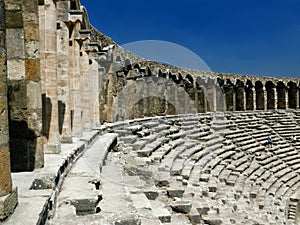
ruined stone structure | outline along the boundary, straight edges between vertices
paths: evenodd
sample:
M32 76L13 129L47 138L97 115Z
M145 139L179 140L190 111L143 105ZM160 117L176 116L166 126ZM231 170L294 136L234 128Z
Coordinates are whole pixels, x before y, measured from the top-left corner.
M126 51L100 32L90 24L86 10L79 0L0 0L0 116L1 120L0 133L0 220L4 220L11 214L17 203L17 192L11 181L11 172L32 171L44 167L44 154L60 154L62 144L71 143L81 137L84 132L99 128L101 124L159 116L208 114L212 112L257 112L268 110L298 110L300 105L300 79L280 78L227 74L196 71L178 68L145 60ZM153 155L151 151L142 151L137 154L141 157ZM177 124L174 119L171 124Z

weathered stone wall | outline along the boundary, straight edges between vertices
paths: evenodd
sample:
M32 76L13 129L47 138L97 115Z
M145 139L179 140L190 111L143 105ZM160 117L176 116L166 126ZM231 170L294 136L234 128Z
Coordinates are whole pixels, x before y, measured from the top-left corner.
M10 158L9 137L8 113L7 90L7 58L5 34L6 33L5 12L5 8L4 1L0 0L0 113L0 122L1 120L0 129L0 222L6 219L13 211L17 204L17 192L12 187Z
M61 151L61 143L71 143L74 138L79 138L84 133L103 123L122 120L155 116L197 113L212 111L236 111L299 108L300 102L300 79L278 78L227 74L197 71L184 69L149 61L124 50L108 37L102 34L89 23L87 12L78 0L0 0L1 5L0 24L0 54L1 78L0 82L1 132L1 155L0 186L0 196L12 192L10 173L10 164L13 171L30 171L44 166L44 153L57 153ZM9 163L9 148L11 152L11 163ZM6 89L6 74L8 79L8 89Z
M10 142L12 165L12 170L17 171L32 170L43 167L44 163L43 146L43 140L41 136L42 120L42 110L40 78L39 32L38 9L38 1L25 0L21 1L10 1L6 1L6 19L7 23L6 32L7 61L8 71L9 116L10 138Z
M103 122L111 122L119 120L160 115L195 113L211 111L234 111L299 108L299 79L260 77L204 72L178 68L145 60L128 52L120 47L109 38L102 34L89 24L87 11L78 1L55 1L51 0L39 1L24 0L20 1L7 0L6 9L7 28L6 28L9 93L10 141L14 171L32 170L43 166L43 151L47 153L59 153L61 143L71 143L73 138L80 137L84 131L89 130Z

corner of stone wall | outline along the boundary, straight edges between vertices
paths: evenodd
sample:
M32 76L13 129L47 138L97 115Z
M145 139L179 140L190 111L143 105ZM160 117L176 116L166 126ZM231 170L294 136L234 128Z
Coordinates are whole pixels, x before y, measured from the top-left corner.
M0 197L0 221L3 221L7 219L14 211L18 203L18 193L17 188L14 188L12 192L4 196Z

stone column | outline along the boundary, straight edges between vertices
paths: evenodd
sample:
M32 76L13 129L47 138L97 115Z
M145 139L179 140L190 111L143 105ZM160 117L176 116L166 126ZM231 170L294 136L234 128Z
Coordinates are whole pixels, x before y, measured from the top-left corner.
M231 110L236 111L236 89L233 85L232 87L232 91L233 105L233 109Z
M139 78L137 78L135 82L136 83L136 87L135 110L135 118L143 118L144 116L144 107L145 103L144 92L144 85L145 81L143 77Z
M162 116L166 115L166 100L165 96L166 88L165 84L166 80L165 78L160 78L157 83L157 98L158 102L157 111L157 115Z
M91 130L91 119L92 121L91 112L91 107L90 96L92 96L92 89L91 91L90 81L92 77L91 74L89 62L89 57L87 53L84 49L81 49L80 58L80 69L81 79L80 83L81 87L81 97L82 115L83 131L87 131Z
M214 81L210 79L208 81L206 93L205 93L207 101L207 104L209 104L210 111L212 112L216 111L216 88L214 84Z
M145 109L144 110L144 114L146 117L155 116L156 110L155 106L156 108L155 102L156 102L154 98L155 98L155 94L153 93L156 89L156 85L152 78L153 77L148 77L145 83L145 90L144 94L146 98L145 104L144 105Z
M106 82L107 74L106 69L103 67L99 66L98 70L99 74L99 84L98 82L99 90L99 119L101 124L105 122L106 120L107 115L106 111L107 107L107 90L106 86L107 80Z
M299 109L299 103L300 105L299 100L299 87L296 87L296 109Z
M253 98L253 110L256 110L256 92L255 87L252 88Z
M265 87L266 86L263 86L264 100L264 110L267 110L267 91Z
M70 56L69 61L70 65L69 63L70 72L69 70L70 84L70 104L71 110L72 132L72 136L75 137L81 137L83 128L82 125L82 112L81 81L82 83L81 77L82 79L80 72L80 44L74 37L80 28L80 24L79 23L75 23L73 28L72 34L71 36L69 52Z
M287 86L286 85L284 91L285 89L285 109L288 109L289 107L289 98Z
M186 110L185 100L186 102L185 95L186 93L184 88L184 84L180 83L181 84L176 85L176 89L178 90L175 91L177 99L176 97L176 109L178 112L178 114L185 114Z
M114 101L114 97L116 93L116 87L117 79L116 75L111 68L108 73L108 76L107 83L108 81L107 90L106 114L106 121L109 122L114 122L113 107ZM129 104L132 104L130 100L127 99L127 118L129 118L130 117L129 112L130 108Z
M91 87L89 91L90 91L90 104L91 110L90 108L91 118L91 126L92 128L100 125L99 118L99 87L98 85L99 81L98 64L96 60L92 59L90 59L91 63L89 66L90 76L91 76L90 85Z
M245 87L243 87L243 111L246 111L247 109L247 105L246 92Z
M117 108L118 114L117 114L119 122L120 120L124 120L126 113L126 90L126 77L124 73L123 72L119 72L117 76L117 84L118 98L117 102L118 106Z
M51 0L45 0L45 4L43 7L44 13L44 17L40 17L40 36L44 37L42 38L45 43L41 45L41 51L44 57L45 63L43 63L44 68L42 68L42 82L45 82L42 86L43 101L44 119L43 123L44 127L44 131L47 139L47 143L45 146L45 153L59 153L61 150L61 146L59 138L58 108L57 85L57 35L56 31L57 25L56 8L55 3ZM41 21L43 19L45 21Z
M278 106L278 95L277 90L278 89L274 88L274 109L276 110Z
M31 171L37 168L41 168L44 164L43 139L41 136L42 124L42 110L40 72L39 37L39 30L38 11L37 4L32 4L32 1L26 0L21 1L7 1L6 18L6 32L7 66L8 68L7 73L9 89L9 115L10 137L10 150L12 162L12 171Z
M72 143L71 123L70 102L70 90L69 67L69 28L66 22L68 19L68 15L67 10L69 7L69 2L65 1L60 1L55 4L57 4L58 12L57 35L57 59L58 57L57 66L57 71L58 75L57 79L58 93L58 101L59 121L59 125L60 141L63 143Z
M11 171L10 159L9 138L8 114L7 93L7 80L6 61L7 63L6 55L5 34L6 36L5 17L5 10L4 1L0 0L0 112L1 110L0 119L1 123L0 124L0 222L4 220L11 214L12 214L18 202L17 197L17 190L12 188Z
M167 84L166 82L166 87L165 98L167 102L166 111L166 115L174 115L176 114L175 101L174 89L175 85L173 81L172 80L168 80Z

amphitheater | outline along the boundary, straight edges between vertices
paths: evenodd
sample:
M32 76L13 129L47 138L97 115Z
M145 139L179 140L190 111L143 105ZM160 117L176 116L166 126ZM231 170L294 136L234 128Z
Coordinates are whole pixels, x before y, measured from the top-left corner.
M196 71L149 61L126 51L90 24L85 7L77 0L0 0L0 154L0 223L9 225L26 224L47 225L65 224L139 225L240 224L262 225L269 224L300 224L300 147L298 143L289 141L293 134L300 140L300 79L284 78ZM268 135L272 136L272 146L266 145Z

